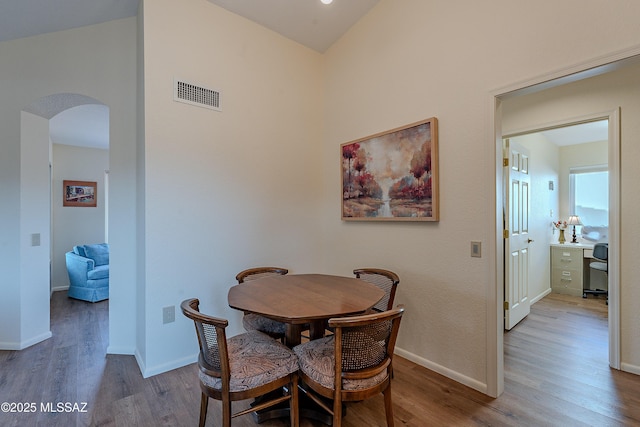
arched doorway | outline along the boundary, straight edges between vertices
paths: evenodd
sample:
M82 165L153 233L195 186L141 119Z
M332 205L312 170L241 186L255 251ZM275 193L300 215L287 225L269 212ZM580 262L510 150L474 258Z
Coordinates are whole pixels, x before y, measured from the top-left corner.
M49 324L49 301L52 291L64 289L69 284L63 254L70 249L68 239L74 239L73 234L88 228L100 228L97 240L104 241L106 224L105 207L106 194L98 192L99 202L96 211L88 212L85 207L83 213L61 209L62 183L58 183L54 152L59 151L68 157L59 173L79 174L92 173L94 178L88 180L100 182L104 189L105 171L108 167L108 146L109 108L95 98L73 93L60 93L38 99L21 111L20 156L20 197L21 201L20 218L21 229L31 236L30 242L21 248L21 259L29 259L29 263L21 265L21 310L23 318L27 317L31 320L23 326L21 348L30 346L51 336ZM106 159L106 163L97 169L86 160L92 158L88 150L99 150L105 152L97 156ZM83 129L93 129L94 136L90 139L84 136L85 144L81 144L82 137L78 138ZM54 144L61 144L68 148L61 150L54 149ZM70 176L64 179L81 179Z

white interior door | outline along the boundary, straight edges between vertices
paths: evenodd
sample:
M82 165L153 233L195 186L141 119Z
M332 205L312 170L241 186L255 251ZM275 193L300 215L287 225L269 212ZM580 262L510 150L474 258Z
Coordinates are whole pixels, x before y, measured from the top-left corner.
M530 313L529 283L529 274L530 260L529 245L530 241L529 228L530 193L529 152L524 147L505 139L505 183L505 199L506 216L505 220L506 228L504 233L505 239L505 258L504 262L505 270L505 309L504 313L505 329L509 330Z

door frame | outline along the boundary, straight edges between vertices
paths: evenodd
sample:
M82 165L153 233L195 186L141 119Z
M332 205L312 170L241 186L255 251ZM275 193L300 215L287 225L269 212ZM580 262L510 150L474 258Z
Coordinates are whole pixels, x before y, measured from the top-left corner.
M486 393L495 398L504 392L503 306L504 296L504 279L502 273L504 271L502 221L503 204L501 187L503 182L502 159L502 100L569 83L622 68L626 65L640 63L640 45L629 49L617 52L523 82L489 92L487 105L489 122L493 125L487 127L487 141L491 140L493 145L493 158L495 174L494 201L495 208L493 225L494 231L493 252L493 267L489 274L489 285L487 289L487 378ZM612 368L620 369L619 258L619 245L620 197L619 193L620 167L620 121L619 108L605 115L611 116L609 124L609 146L610 190L616 185L610 193L610 207L616 209L614 213L610 212L610 232L615 243L610 245L611 260L609 282L609 362ZM612 170L615 177L612 181Z
M620 369L619 329L620 325L619 308L619 278L620 212L620 106L612 111L585 115L570 119L562 120L513 132L503 136L503 138L510 138L522 135L541 132L552 129L581 124L601 120L608 120L608 159L607 168L609 172L608 188L609 192L609 226L608 237L610 250L608 274L609 287L608 292L609 358L609 364L612 368Z

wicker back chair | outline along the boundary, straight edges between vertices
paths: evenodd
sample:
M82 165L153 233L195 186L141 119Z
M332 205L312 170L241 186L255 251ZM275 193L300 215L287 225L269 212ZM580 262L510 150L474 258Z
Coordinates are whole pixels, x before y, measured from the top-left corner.
M180 304L183 314L194 322L200 350L198 361L201 398L199 426L205 426L209 398L222 401L222 410L223 426L230 427L232 418L266 408L288 400L290 405L290 425L298 427L298 381L297 377L298 363L296 356L289 348L258 331L252 331L227 339L225 330L229 322L225 319L217 318L199 313L199 299L187 299ZM288 393L278 394L276 398L236 413L232 413L231 402L258 397L277 390L284 390L286 386Z
M256 330L265 333L274 338L282 341L285 338L286 324L254 313L245 313L242 320L244 329L248 331ZM236 279L240 285L247 281L275 275L287 275L288 269L277 267L257 267L241 271L236 275Z
M288 274L288 269L277 267L255 267L257 268L252 268L242 271L236 275L236 279L240 284L245 282L245 281L258 279L264 277L276 275L284 275Z
M361 279L375 285L385 291L385 295L373 308L373 310L380 312L393 309L394 300L397 287L399 283L399 278L397 274L388 270L373 268L360 268L353 271L357 279Z
M383 312L353 317L329 319L329 324L335 331L333 335L296 346L294 350L299 359L300 369L299 373L302 389L307 395L333 416L333 427L339 427L341 423L343 402L364 400L380 393L384 395L387 426L394 426L391 392L392 363L395 344L404 307ZM321 397L333 400L332 408Z

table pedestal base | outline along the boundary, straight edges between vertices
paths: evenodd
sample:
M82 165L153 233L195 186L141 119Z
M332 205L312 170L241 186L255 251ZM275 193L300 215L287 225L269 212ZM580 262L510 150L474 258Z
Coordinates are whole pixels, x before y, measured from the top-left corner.
M333 423L333 419L332 415L328 413L321 408L312 400L306 396L304 392L300 391L299 396L299 414L300 418L309 418L321 422L326 425L331 426ZM254 421L258 424L268 420L280 418L290 418L289 402L285 402L279 405L259 411L253 412L252 414ZM342 414L346 416L346 408L343 404ZM331 401L327 400L326 404L330 407L332 406ZM262 399L258 398L253 404L258 403Z

